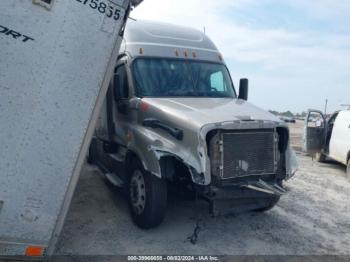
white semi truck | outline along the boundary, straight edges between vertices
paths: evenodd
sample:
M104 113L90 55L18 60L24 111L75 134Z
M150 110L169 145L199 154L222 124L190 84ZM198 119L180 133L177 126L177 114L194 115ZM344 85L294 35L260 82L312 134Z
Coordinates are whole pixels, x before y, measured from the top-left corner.
M0 157L0 257L13 256L44 257L53 253L58 238L70 203L93 131L97 116L115 66L126 21L130 10L143 0L2 0L0 4Z

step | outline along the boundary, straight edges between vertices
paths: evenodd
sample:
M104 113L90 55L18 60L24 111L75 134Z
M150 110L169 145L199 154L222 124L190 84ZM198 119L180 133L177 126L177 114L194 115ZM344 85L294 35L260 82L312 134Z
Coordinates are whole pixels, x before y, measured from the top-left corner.
M110 183L111 183L115 186L119 187L123 187L124 184L122 180L114 173L105 173L106 178L108 179Z

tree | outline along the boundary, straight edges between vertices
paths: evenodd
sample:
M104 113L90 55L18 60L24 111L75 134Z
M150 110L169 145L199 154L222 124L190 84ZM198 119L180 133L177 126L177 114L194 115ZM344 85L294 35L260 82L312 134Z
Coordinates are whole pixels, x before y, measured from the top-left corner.
M287 111L280 114L287 117L292 117L290 118L294 117L294 115L291 111Z
M279 115L279 112L278 111L270 110L269 111L269 112L275 115Z

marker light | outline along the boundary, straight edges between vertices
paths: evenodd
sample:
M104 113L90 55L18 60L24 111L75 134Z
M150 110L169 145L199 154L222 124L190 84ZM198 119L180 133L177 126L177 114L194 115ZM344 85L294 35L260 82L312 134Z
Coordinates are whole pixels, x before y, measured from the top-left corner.
M150 107L149 104L143 101L141 101L139 107L139 108L141 112L145 112L148 111L149 107Z
M44 248L39 246L29 246L26 248L25 255L27 256L34 257L38 257L43 256L44 252Z

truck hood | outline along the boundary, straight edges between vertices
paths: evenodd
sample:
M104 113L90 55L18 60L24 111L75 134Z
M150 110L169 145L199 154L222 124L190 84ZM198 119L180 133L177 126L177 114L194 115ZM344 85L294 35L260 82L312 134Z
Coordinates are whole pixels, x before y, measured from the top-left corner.
M194 124L198 127L202 127L206 124L240 120L260 120L282 122L272 114L249 103L243 100L228 98L197 98L143 98L142 100L151 106L165 113L169 116L183 120L190 124Z

